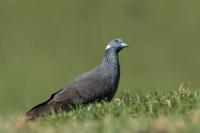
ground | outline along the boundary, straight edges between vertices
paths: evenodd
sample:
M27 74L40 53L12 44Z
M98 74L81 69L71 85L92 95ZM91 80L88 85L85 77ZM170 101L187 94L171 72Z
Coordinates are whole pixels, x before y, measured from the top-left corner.
M101 132L110 133L135 133L133 132L140 133L190 133L188 132L196 133L200 132L200 93L199 89L185 88L182 86L176 90L166 91L156 91L145 94L138 94L132 95L128 92L121 93L120 96L114 98L112 102L108 103L103 101L100 103L94 103L84 107L82 106L77 107L75 110L67 113L59 113L43 118L33 121L29 122L25 122L24 118L24 114L18 114L6 116L1 117L0 122L0 132L10 132L48 133L60 133L64 132L68 133L103 133Z

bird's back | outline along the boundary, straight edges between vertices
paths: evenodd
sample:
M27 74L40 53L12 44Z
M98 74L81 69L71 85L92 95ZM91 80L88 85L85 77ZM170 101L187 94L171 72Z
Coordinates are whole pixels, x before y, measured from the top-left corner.
M116 75L112 74L115 72L113 70L106 66L101 66L101 65L86 73L84 73L79 76L74 80L68 86L64 87L61 91L56 94L52 100L54 102L64 102L68 101L73 104L86 103L92 102L95 101L99 101L104 99L111 100L114 94L114 92L117 86L115 85L116 83L114 80L118 77L113 77Z

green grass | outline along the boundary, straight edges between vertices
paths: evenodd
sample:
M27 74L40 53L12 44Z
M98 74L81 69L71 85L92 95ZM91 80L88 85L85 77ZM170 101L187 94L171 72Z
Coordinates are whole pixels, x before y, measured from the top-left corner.
M0 132L31 132L35 133L44 132L53 133L60 132L89 133L87 132L96 133L106 132L110 133L127 132L147 133L151 133L155 132L160 133L198 132L200 131L200 126L199 128L200 120L200 93L198 89L193 89L189 88L185 89L182 85L179 89L167 92L157 91L145 94L138 95L140 94L131 95L127 92L122 93L119 97L114 98L112 102L104 102L91 104L85 107L79 106L74 110L70 112L66 113L60 113L54 114L48 117L42 118L32 122L24 123L24 115L18 115L6 117L0 119Z

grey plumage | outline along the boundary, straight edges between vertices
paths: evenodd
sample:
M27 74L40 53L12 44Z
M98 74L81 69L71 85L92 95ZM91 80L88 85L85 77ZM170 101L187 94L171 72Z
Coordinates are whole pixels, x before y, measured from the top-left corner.
M75 105L86 104L96 101L106 100L108 101L112 100L113 97L118 87L120 76L120 66L118 56L118 52L123 49L123 48L129 46L125 43L124 43L122 39L117 39L113 40L107 45L102 63L101 64L90 71L82 74L80 75L76 78L68 85L62 88L58 91L51 95L51 97L46 101L34 107L29 111L26 114L26 119L28 120L32 120L45 115L51 114L52 111L69 111L75 107Z

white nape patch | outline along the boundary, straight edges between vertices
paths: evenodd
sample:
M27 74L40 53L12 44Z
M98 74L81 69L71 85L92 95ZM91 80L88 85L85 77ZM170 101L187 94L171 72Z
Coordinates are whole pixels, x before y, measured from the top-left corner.
M125 43L124 43L119 44L123 47L127 47L128 45Z
M106 48L106 50L112 47L110 46L112 45L107 45Z

